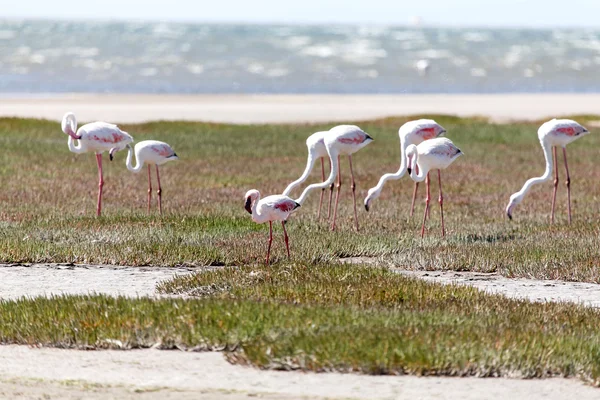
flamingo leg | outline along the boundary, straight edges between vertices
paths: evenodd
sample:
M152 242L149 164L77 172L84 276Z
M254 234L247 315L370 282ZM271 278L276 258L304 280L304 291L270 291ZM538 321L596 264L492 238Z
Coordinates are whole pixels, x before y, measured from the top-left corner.
M417 194L419 183L420 182L415 182L412 201L411 206L410 217L412 217L414 213L414 208ZM415 171L418 175L419 172L418 167L418 165L415 165Z
M341 177L340 161L340 157L339 155L337 159L338 165L338 181L336 186L337 188L335 203L333 217L332 225L331 226L331 230L334 231L335 229L336 220L339 201L342 182Z
M288 258L289 260L290 256L289 243L289 238L286 230L284 221L282 221L282 225L284 234L284 241L285 241Z
M273 238L272 233L272 221L269 221L269 234L268 247L266 261L266 265L269 265L269 261L270 255L271 246Z
M151 205L152 190L151 179L151 166L149 165L147 166L148 174L148 187L147 206L147 212L150 213Z
M334 183L333 182L330 186L329 200L328 205L328 214L327 219L329 220L331 217L331 210L333 194L334 187ZM330 171L332 167L332 161L330 157L329 161L330 167Z
M425 202L426 204L424 212L423 221L421 231L421 238L425 237L424 236L425 228L425 223L428 215L430 200L430 180L429 173L426 178L426 198Z
M555 175L553 193L552 197L551 210L551 223L554 223L554 218L555 204L558 185L559 183L558 168L556 168L557 155L556 148L557 147L553 146L553 164L555 167Z
M97 203L97 216L101 216L102 202L102 194L104 182L103 178L102 159L102 154L100 153L96 155L97 162L99 174L99 183L98 187L99 187Z
M441 171L442 170L438 169L439 193L439 197L438 199L440 207L441 217L442 233L442 237L445 237L445 228L444 224L443 207L443 196L442 192L441 175Z
M158 184L158 188L157 192L158 198L159 212L162 216L162 196L161 198L162 190L160 180L159 172L159 168L158 165L155 165L156 169L157 180Z
M325 189L324 187L321 192L319 203L318 213L317 216L317 220L320 220L322 205ZM322 157L321 157L322 175L322 180L323 182L327 179L325 179L324 158Z
M349 155L349 164L351 176L351 186L353 198L354 211L355 221L356 230L359 231L359 226L357 213L356 196L355 190L356 188L355 179L353 173L352 161L352 157L353 156Z
M571 203L570 182L570 178L567 160L566 148L563 147L563 156L565 165L566 177L567 194L568 202L568 217L569 225L571 222Z

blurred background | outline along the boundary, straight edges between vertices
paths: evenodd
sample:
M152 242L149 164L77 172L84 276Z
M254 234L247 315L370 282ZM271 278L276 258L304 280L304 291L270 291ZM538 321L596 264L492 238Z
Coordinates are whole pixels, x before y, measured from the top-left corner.
M80 92L149 93L498 93L515 92L600 92L600 32L597 21L600 14L600 2L593 0L547 1L481 0L424 0L412 2L377 0L305 0L298 2L275 0L232 0L206 1L182 0L105 0L101 2L27 0L15 1L0 0L0 93L16 94Z

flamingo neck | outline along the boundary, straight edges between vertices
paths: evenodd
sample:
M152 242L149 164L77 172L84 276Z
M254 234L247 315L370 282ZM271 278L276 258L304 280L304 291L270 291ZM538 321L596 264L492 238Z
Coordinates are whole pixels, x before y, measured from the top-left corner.
M384 186L386 181L391 180L397 180L403 177L405 173L407 168L406 155L406 149L408 145L402 136L400 139L400 166L398 170L394 173L387 173L382 176L381 177L377 185L368 191L369 194L366 201L368 202L374 199L378 198Z
M83 153L86 149L81 140L77 139L77 144L75 144L75 139L70 135L69 134L68 141L68 147L71 152L79 154Z
M136 165L134 168L132 164L133 154L133 150L132 148L129 144L126 146L128 150L128 153L126 161L126 165L128 170L133 172L136 173L140 172L143 166L143 162L140 162L136 155Z
M507 208L511 208L521 202L531 188L532 186L548 181L551 177L553 171L554 165L554 161L552 155L552 146L544 142L541 142L542 147L544 154L546 165L545 171L543 175L539 177L535 177L527 180L521 190L511 195L509 204Z
M307 197L310 192L316 189L323 189L329 187L335 180L339 172L338 155L337 151L332 151L331 152L329 148L328 151L331 163L331 171L329 176L327 180L321 183L316 184L312 184L305 188L300 197L295 201L302 206Z
M415 152L414 157L414 159L412 163L413 165L410 176L412 180L416 182L420 182L424 181L429 171L424 171L426 170L422 166L418 164L418 152Z
M307 179L313 167L316 160L313 155L309 150L308 157L306 167L302 175L295 181L289 184L282 194L287 196L294 188L303 182Z

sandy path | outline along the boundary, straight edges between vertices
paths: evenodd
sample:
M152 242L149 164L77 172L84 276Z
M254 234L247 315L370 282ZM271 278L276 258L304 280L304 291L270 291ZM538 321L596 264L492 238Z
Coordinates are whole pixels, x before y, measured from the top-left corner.
M576 393L579 400L599 398L600 391L573 380L559 379L536 380L458 378L429 378L332 374L294 373L274 371L262 371L251 368L229 365L220 353L190 353L174 351L147 350L131 351L75 351L55 349L33 349L23 346L0 346L0 375L5 379L41 379L45 381L77 380L95 384L118 386L130 391L163 388L154 398L165 398L165 392L182 391L179 395L204 392L207 398L233 398L224 391L235 390L235 398L244 394L252 397L270 393L272 398L326 397L331 398L392 399L400 398L423 399L491 399L512 397L520 399L564 399ZM81 391L89 390L82 386Z
M5 95L0 97L0 116L14 116L51 119L58 121L66 111L73 111L81 121L102 120L125 123L141 122L159 119L205 121L232 123L266 123L337 122L416 114L449 114L463 116L486 116L499 121L519 119L539 119L570 114L597 114L600 94L551 94L437 95L188 95L147 95L81 94L53 95L38 95L34 97Z
M185 274L195 270L191 268L130 267L103 265L44 264L25 264L14 265L0 264L0 299L14 299L24 296L32 297L46 295L102 293L115 296L120 295L131 297L156 295L155 287L158 282L171 278L176 274Z

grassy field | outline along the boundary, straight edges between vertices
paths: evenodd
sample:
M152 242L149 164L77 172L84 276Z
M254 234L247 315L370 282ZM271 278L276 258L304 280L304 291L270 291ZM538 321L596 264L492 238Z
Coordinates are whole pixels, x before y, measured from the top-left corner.
M534 124L495 125L482 120L438 116L436 120L447 128L449 137L466 153L443 174L447 236L441 239L437 203L433 204L428 236L423 240L418 237L422 203L411 221L408 215L413 183L408 179L389 183L368 214L360 207L361 232L353 232L349 184L343 187L338 232L329 232L326 221L315 221L318 192L288 222L293 258L287 261L278 225L270 267L263 266L268 226L254 224L243 208L243 194L254 187L266 195L277 193L300 175L306 162L305 137L328 126L235 126L193 123L163 122L122 127L139 140L153 138L171 143L182 160L162 167L165 216L145 214L146 175L127 172L123 152L111 163L105 158L104 216L94 217L97 180L94 156L71 154L57 122L0 118L1 161L0 262L64 262L133 265L223 265L228 267L171 280L160 285L160 292L198 297L190 299L130 299L99 296L80 296L0 301L0 342L82 348L151 347L223 350L230 361L270 368L398 374L546 377L551 376L576 376L598 385L600 373L600 334L597 328L599 311L568 304L533 304L484 294L470 288L429 284L400 276L381 267L339 264L340 257L372 257L382 267L494 271L504 275L600 282L599 196L599 170L594 163L600 138L594 133L569 146L575 223L567 225L564 184L559 192L557 223L549 226L551 183L535 188L508 221L503 214L509 195L518 190L527 178L541 175L544 163ZM358 123L376 140L354 157L360 202L382 173L395 171L399 163L397 129L406 119L400 118ZM347 163L342 165L345 183L349 182ZM320 171L314 171L311 181L319 180ZM595 119L581 116L580 122Z
M98 178L93 154L76 155L67 151L67 137L56 122L0 118L1 167L0 262L64 262L139 265L249 265L263 262L268 226L254 224L243 208L243 196L249 188L257 188L265 195L278 193L303 172L306 155L305 139L311 133L329 126L286 125L282 126L237 126L195 123L161 122L122 127L139 140L151 138L170 142L182 160L162 167L165 216L145 215L146 173L132 174L124 167L124 151L110 164L105 156L105 190L103 218L93 217ZM308 266L352 256L378 257L379 263L405 268L495 271L504 275L600 282L600 243L597 219L600 209L600 170L594 161L600 138L593 133L569 146L574 218L572 226L566 223L566 191L562 180L557 201L557 224L549 225L551 183L536 187L515 211L515 221L507 221L503 212L510 194L518 190L527 178L541 175L545 165L536 134L538 123L498 125L481 120L439 116L435 119L447 128L448 135L465 154L443 173L447 238L440 238L438 203L433 202L428 234L423 241L418 236L423 204L420 199L412 221L408 216L413 183L408 179L388 183L369 213L359 207L360 233L352 231L350 185L343 186L338 233L329 232L325 221L315 221L319 193L315 192L288 224L292 250L292 262ZM369 187L374 186L382 173L396 171L399 162L397 129L407 118L398 118L358 123L376 140L354 156L360 204ZM277 263L287 263L280 226L276 227L272 260ZM345 183L349 182L347 162L342 164ZM309 181L318 181L321 173L316 169ZM595 118L590 116L578 116L581 123ZM431 197L438 199L435 179Z

